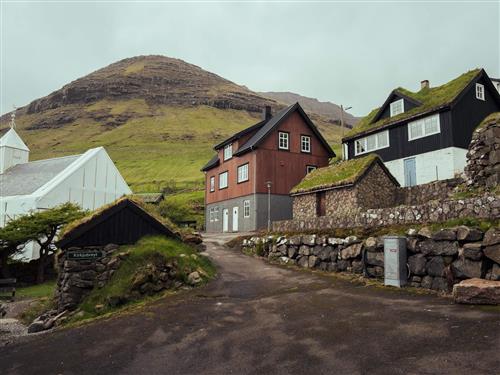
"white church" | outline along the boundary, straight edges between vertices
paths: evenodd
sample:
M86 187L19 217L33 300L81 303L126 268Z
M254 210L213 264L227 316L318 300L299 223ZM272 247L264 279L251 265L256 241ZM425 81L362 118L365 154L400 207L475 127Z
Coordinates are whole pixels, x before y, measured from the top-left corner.
M68 202L72 202L87 210L94 210L132 192L104 148L100 147L87 150L84 154L29 162L29 149L15 130L14 114L10 128L0 130L0 227L4 226L8 221L19 215L25 214L31 211L47 209ZM26 246L21 256L24 260L38 259L38 247L31 245Z

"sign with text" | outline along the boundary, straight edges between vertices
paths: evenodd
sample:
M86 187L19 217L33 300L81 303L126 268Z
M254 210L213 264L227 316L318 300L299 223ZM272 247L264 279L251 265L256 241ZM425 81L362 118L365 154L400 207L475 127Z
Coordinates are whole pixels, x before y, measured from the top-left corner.
M103 257L103 254L101 250L85 250L81 251L74 251L68 252L67 256L69 260L90 260L97 259Z

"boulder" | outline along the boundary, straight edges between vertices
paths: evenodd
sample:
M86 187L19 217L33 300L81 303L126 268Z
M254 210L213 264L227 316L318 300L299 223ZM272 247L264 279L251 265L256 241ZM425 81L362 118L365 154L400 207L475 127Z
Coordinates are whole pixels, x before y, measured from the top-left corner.
M319 264L319 260L317 256L313 255L310 255L308 261L308 267L310 268L314 268Z
M295 258L298 252L296 246L289 246L287 252L288 257L291 258Z
M340 252L341 258L342 259L350 259L358 257L361 253L362 245L362 243L357 243L347 247Z
M303 236L302 237L302 243L305 245L312 246L316 245L316 235L305 235Z
M195 272L191 272L188 276L188 280L187 280L190 285L196 285L202 282L202 279L200 275L197 271L193 271Z
M286 245L279 245L281 246L277 246L276 249L279 254L286 256L288 253L288 249Z
M418 231L418 235L421 237L427 238L431 238L432 236L432 231L427 227L423 227Z
M433 277L427 275L422 278L421 285L422 288L431 289L433 280Z
M325 247L319 252L318 256L321 261L323 261L330 260L332 251L330 248L331 247Z
M340 245L344 243L344 239L340 238L333 238L331 237L327 239L327 243L330 245L335 246Z
M365 240L364 245L365 249L370 252L378 250L377 249L377 239L374 237L369 237Z
M354 273L358 273L358 274L363 272L363 262L361 261L353 261L352 264L352 272Z
M324 247L321 245L317 245L312 248L311 253L313 255L318 256L323 249Z
M384 275L384 268L377 266L373 267L367 267L367 272L369 276L378 277L383 277Z
M340 272L346 271L348 266L349 266L348 262L345 260L339 260L337 263L337 270Z
M298 259L298 266L305 268L308 268L309 266L309 261L308 256L303 256Z
M500 228L491 228L485 233L483 241L483 246L490 246L498 244L500 244Z
M486 279L490 280L499 281L500 279L500 266L497 264L493 264L493 265L490 271L487 273L486 278Z
M457 238L457 233L455 229L445 228L447 229L441 229L438 231L432 234L432 238L436 241L455 241Z
M417 242L418 244L419 239L415 237L410 237L412 238L407 238L407 249L411 251L412 252L416 252Z
M44 325L44 321L39 319L37 319L31 323L28 327L28 333L35 333L40 332L45 330Z
M462 251L461 251L464 257L472 260L476 260L476 261L481 259L483 254L482 249L482 245L479 241L475 243L467 243L463 245Z
M412 228L408 229L406 233L407 237L411 237L416 236L418 235L418 231L416 229Z
M457 239L460 241L479 241L483 239L483 232L480 230L476 228L472 228L465 226L459 226L457 229Z
M434 277L434 278L431 285L431 289L434 290L444 292L448 292L448 284L445 278L439 277Z
M384 266L384 253L382 252L367 252L366 255L366 263L370 265L377 266Z
M489 246L486 246L483 250L484 255L495 262L500 264L500 243L498 244L493 245Z
M450 255L450 256L458 254L458 246L457 242L453 241L454 242L446 241L436 241L428 239L418 243L416 248L417 252L419 252L425 255L435 255L433 256L442 255Z
M445 266L444 259L440 256L436 256L429 259L426 264L425 268L428 275L433 276L437 278L438 277L442 277Z
M298 251L300 255L309 256L311 252L311 251L310 247L305 245L301 245Z
M414 275L425 275L426 273L426 261L427 263L426 257L422 254L418 254L411 256L408 258L408 262L411 274Z
M294 236L290 237L288 242L290 245L299 246L302 244L302 240L301 236Z
M465 258L461 258L453 262L451 266L453 274L456 278L460 279L477 278L481 277L481 262L475 261Z
M333 263L328 263L327 271L330 272L336 272L340 271L338 269L338 264L335 262L331 262Z
M360 242L357 236L349 236L344 239L344 244L349 245L351 244Z
M500 281L485 280L477 278L466 280L454 285L453 290L453 296L455 303L470 304L487 304L496 305L500 304Z

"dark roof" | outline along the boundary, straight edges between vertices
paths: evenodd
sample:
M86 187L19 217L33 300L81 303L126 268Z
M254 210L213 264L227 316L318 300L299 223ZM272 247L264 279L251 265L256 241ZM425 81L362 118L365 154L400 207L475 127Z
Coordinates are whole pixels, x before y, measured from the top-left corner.
M398 182L386 167L377 154L371 154L364 157L341 161L337 162L326 167L319 168L306 175L299 184L294 187L291 191L291 195L297 195L352 186L362 179L373 167L377 163L395 185L399 186Z
M373 110L356 125L342 140L344 142L353 139L390 127L399 125L404 122L424 116L451 107L456 104L469 88L482 77L486 77L485 83L488 88L498 94L486 72L482 69L475 69L463 74L449 82L440 86L428 88L424 88L417 92L412 92L403 88L398 88L392 91L382 107ZM422 102L418 106L393 117L380 119L378 118L382 110L389 104L389 99L395 94L402 97L410 98L415 101ZM495 100L500 104L500 95L494 95Z
M88 232L96 228L121 211L125 209L131 210L149 224L155 231L170 237L178 238L178 235L168 228L156 218L143 209L140 205L129 198L121 198L109 205L103 207L95 211L89 215L71 224L65 229L57 243L58 248L68 248L74 241L79 239ZM124 233L120 236L126 237Z
M215 151L221 148L227 144L232 142L252 132L253 131L259 130L266 122L266 120L264 120L239 132L226 139L214 147Z
M74 156L70 156L50 159L37 161L16 165L10 168L0 175L0 196L4 197L22 195L30 195L50 181L80 157L80 155Z
M493 81L500 82L500 78L489 78Z
M215 167L219 165L220 163L220 161L218 155L216 155L200 170L202 171L206 171Z
M323 145L328 151L331 157L335 156L335 154L328 143L321 134L301 107L298 102L280 111L262 126L244 145L240 146L235 155L238 156L243 154L257 147L265 138L268 134L278 126L291 114L297 110L311 129Z

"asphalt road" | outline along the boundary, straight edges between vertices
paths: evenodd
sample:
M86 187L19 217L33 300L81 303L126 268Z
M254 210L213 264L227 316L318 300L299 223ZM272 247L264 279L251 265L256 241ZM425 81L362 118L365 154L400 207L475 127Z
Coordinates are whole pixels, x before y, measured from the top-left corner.
M63 330L35 337L27 341L0 348L0 374L6 374L291 374L498 374L500 367L500 313L494 309L453 305L450 300L431 295L417 296L404 292L356 286L331 277L271 266L262 261L210 244L207 251L219 267L219 278L205 287L161 300L136 313L101 321L79 328Z

